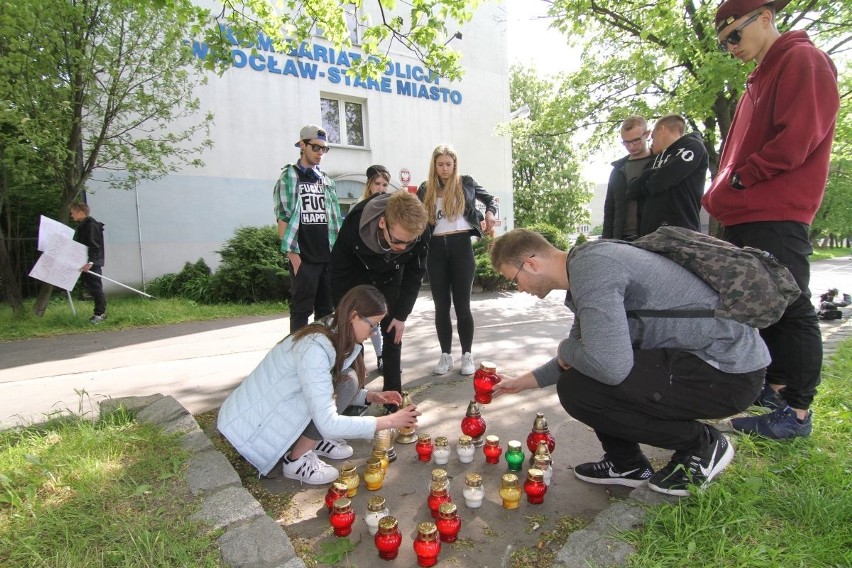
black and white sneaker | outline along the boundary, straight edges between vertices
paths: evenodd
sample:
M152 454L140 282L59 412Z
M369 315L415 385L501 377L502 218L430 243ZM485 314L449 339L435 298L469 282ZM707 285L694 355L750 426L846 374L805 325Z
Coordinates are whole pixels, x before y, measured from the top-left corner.
M327 457L331 459L345 459L351 457L354 452L353 448L344 440L325 439L318 441L313 451L318 455L323 457Z
M649 487L653 490L665 494L685 497L690 495L689 486L706 487L710 481L725 469L733 459L735 452L733 447L727 438L714 428L706 426L711 438L711 445L704 455L692 455L685 452L675 452L670 462L663 468L654 474L649 481Z
M291 461L286 455L283 462L282 472L285 477L309 484L314 485L321 485L333 482L340 475L337 469L321 461L314 451L308 451L299 458Z
M605 453L601 461L585 463L575 466L574 471L576 477L589 483L610 485L614 484L632 487L638 487L647 481L654 473L653 469L647 460L634 467L619 471Z

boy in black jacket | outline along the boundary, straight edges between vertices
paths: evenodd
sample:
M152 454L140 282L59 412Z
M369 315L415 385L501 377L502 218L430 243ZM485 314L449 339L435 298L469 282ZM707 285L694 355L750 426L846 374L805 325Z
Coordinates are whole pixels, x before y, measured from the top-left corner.
M75 203L70 206L70 214L72 219L79 224L72 239L88 247L88 263L80 267L82 284L94 300L94 313L89 322L96 324L103 322L106 317L106 302L101 278L97 275L101 274L105 259L103 231L104 224L97 221L89 215L90 209L86 203Z
M418 295L426 268L426 261L430 232L427 228L426 210L416 196L404 191L398 191L392 194L377 194L358 204L346 215L331 253L331 284L333 301L335 306L347 291L360 284L372 284L382 292L387 302L388 311L381 323L383 342L383 390L401 391L401 344L406 320L412 310Z
M653 162L628 188L627 198L638 200L640 236L651 233L663 225L678 226L700 231L699 213L709 164L707 152L700 135L696 133L684 134L686 123L680 115L666 115L657 121L652 133L651 151L654 155Z

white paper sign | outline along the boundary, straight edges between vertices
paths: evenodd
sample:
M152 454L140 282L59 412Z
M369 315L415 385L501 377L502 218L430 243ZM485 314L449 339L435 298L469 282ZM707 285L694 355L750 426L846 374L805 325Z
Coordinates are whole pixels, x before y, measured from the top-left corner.
M54 236L58 236L63 237L68 240L73 240L74 230L70 227L42 215L40 218L38 241L37 247L39 251L43 251L47 250L47 246Z
M42 215L40 222L38 247L43 253L28 275L32 277L66 290L72 290L80 275L80 268L87 263L88 255L88 248L84 245L73 240L74 230Z

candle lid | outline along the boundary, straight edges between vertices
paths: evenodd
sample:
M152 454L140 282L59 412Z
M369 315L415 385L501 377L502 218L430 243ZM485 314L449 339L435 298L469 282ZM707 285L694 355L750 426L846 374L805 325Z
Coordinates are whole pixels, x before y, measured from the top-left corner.
M443 436L440 436L435 439L435 446L445 447L449 447L449 442L447 437Z
M510 450L520 450L521 448L521 442L516 440L512 440L508 442L508 446Z
M348 486L343 482L338 480L333 483L331 489L336 492L342 494L347 492L348 490Z
M460 435L458 440L458 444L463 446L472 444L472 439L470 436L466 435L462 434L464 435Z
M549 456L545 456L536 454L534 458L534 467L537 469L545 469L552 464L552 460Z
M436 539L437 535L437 529L436 525L432 522L422 522L418 524L418 530L419 536L423 538L423 540L432 540Z
M380 469L381 467L381 461L379 458L375 457L371 457L367 459L366 466L368 470L373 469Z
M430 485L430 492L434 494L438 494L438 495L447 493L448 485L448 481L433 481Z
M496 372L496 364L492 362L488 361L481 361L480 365L480 369L490 372Z
M451 502L443 503L439 506L439 517L447 519L453 518L457 512L457 506Z
M485 440L486 444L492 445L496 445L499 444L499 437L495 435L486 435Z
M534 424L533 430L537 432L544 432L548 431L548 427L547 422L543 413L538 412L535 419Z
M393 516L388 515L388 516L383 517L379 520L378 527L379 531L385 533L389 533L394 532L397 528L398 524L398 520Z
M446 470L441 468L434 468L431 473L431 478L432 482L440 481L443 482L448 480L448 474Z
M356 473L356 466L350 462L347 461L342 464L340 471L341 476L347 475L351 475Z
M466 485L474 487L482 486L482 476L477 473L470 473L466 475Z
M333 507L335 512L345 512L350 510L351 504L351 499L343 497L334 501Z
M518 486L518 478L515 474L507 473L508 474L503 474L501 478L503 486Z
M535 481L543 481L544 472L541 470L536 468L532 468L528 470L528 479Z
M370 498L368 502L368 510L374 512L381 511L385 508L386 502L385 498L377 495Z
M467 417L479 416L481 415L480 408L478 404L475 400L470 400L466 413Z
M431 443L431 434L429 433L421 433L419 434L418 435L418 442L421 443Z

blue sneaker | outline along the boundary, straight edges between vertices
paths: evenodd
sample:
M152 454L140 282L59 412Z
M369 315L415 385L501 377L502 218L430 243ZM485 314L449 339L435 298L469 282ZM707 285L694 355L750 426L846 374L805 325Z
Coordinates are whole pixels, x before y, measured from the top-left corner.
M765 382L758 397L753 404L755 406L767 408L773 411L786 407L787 405L786 401L782 398L783 397Z
M785 407L766 414L732 419L731 424L734 429L740 432L759 435L768 438L777 440L809 436L812 430L812 412L808 413L807 419L803 422L799 421L795 412L789 406Z

